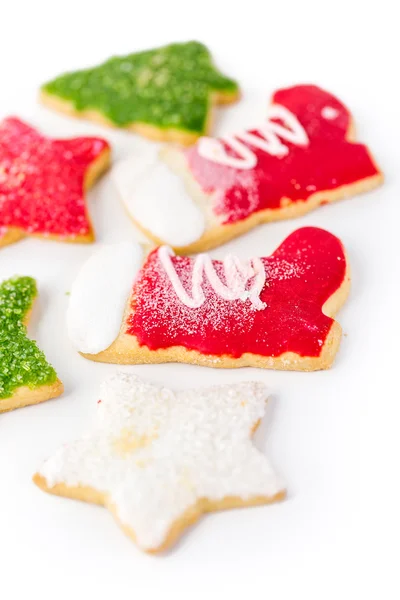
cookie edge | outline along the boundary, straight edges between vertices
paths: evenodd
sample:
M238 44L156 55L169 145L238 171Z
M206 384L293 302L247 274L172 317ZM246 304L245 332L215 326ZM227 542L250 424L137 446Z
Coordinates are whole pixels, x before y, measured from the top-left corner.
M76 110L73 102L62 99L57 95L48 93L41 89L39 93L39 102L48 108L75 118L87 120L103 126L133 132L153 141L162 142L176 143L183 146L189 146L195 143L201 136L209 134L212 128L214 107L218 105L225 105L237 102L241 97L240 89L234 92L210 92L210 103L205 124L204 130L197 133L182 129L168 128L162 128L145 123L135 122L130 123L122 127L115 125L112 121L108 119L98 110Z

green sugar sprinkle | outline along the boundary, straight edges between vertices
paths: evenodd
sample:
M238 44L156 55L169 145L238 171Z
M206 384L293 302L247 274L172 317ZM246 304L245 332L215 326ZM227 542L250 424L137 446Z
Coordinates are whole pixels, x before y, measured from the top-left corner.
M238 93L238 86L236 82L222 75L214 66L208 49L200 43L192 41L187 43L175 43L160 48L132 54L122 57L113 57L99 66L89 69L64 74L44 85L41 89L46 93L71 102L77 111L94 110L104 115L114 124L121 127L134 123L150 124L163 129L172 128L200 134L205 132L208 112L213 91L234 94Z
M27 315L37 294L36 281L31 277L14 277L0 284L0 399L9 398L18 387L27 386L32 389L55 382L57 378L56 372L47 362L43 353L37 346L36 342L28 338L26 334L26 328L23 322Z

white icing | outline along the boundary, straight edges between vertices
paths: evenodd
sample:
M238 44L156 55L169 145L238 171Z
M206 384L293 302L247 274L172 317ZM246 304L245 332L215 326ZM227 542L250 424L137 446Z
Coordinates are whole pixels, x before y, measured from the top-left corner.
M183 181L169 169L167 165L159 158L157 150L153 149L136 156L132 156L117 164L112 171L112 176L127 209L132 218L144 229L150 232L165 243L177 247L188 245L198 240L203 234L205 227L205 221L203 213L186 191Z
M338 110L330 106L325 106L321 111L321 116L326 119L328 120L332 120L336 118L339 114Z
M225 300L240 300L245 301L249 299L253 307L258 310L266 308L266 304L260 300L260 295L265 285L266 277L264 266L260 258L254 258L247 262L241 261L235 256L227 255L223 261L223 265L226 284L222 282L213 265L213 261L208 254L199 254L193 262L191 296L187 293L182 284L171 260L174 253L170 248L163 246L158 249L158 257L179 299L189 308L199 308L205 301L205 296L202 288L204 275L206 276L215 293ZM250 287L246 289L250 279L255 279Z
M124 311L136 274L142 265L143 255L142 247L138 243L124 242L118 244L106 245L88 259L81 269L71 289L70 301L67 313L67 326L70 339L79 352L95 354L109 347L118 335Z
M188 509L204 498L217 501L229 496L239 497L245 501L255 497L271 498L284 489L264 455L254 447L250 439L251 431L263 416L268 395L266 388L262 383L245 382L194 390L174 392L163 387L149 384L132 375L120 373L102 385L95 426L92 431L71 445L65 445L42 466L40 472L49 487L63 482L70 487L87 486L103 493L116 511L119 522L133 531L138 545L145 550L156 549L164 542L173 523Z
M198 143L198 152L202 157L217 163L229 166L238 169L253 169L257 163L257 155L247 146L250 145L274 156L282 157L288 154L289 150L287 146L283 144L280 138L299 146L307 146L309 142L307 133L295 115L283 106L275 104L269 107L266 124L258 128L256 135L247 131L225 136L219 139L209 138L201 138ZM233 150L236 156L232 156L227 153L222 142ZM280 119L284 125L275 122L270 119Z

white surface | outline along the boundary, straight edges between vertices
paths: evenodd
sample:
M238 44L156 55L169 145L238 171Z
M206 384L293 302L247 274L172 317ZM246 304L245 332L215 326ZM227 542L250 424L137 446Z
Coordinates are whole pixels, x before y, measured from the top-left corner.
M125 308L132 289L133 282L143 263L143 249L141 245L135 242L121 242L114 244L104 244L85 261L72 285L66 315L68 336L76 350L86 353L95 354L109 347L118 335L120 330Z
M117 162L112 171L111 177L125 206L128 213L144 229L150 232L165 243L175 247L188 245L196 241L202 236L205 226L205 219L203 213L190 196L186 190L183 180L175 175L158 157L158 148L154 143L148 152L138 152L121 161ZM184 229L176 217L178 213L185 223Z
M353 275L352 295L338 317L346 334L335 364L331 371L307 374L250 370L224 371L177 365L131 367L124 370L178 389L190 386L233 382L251 378L266 382L276 392L267 412L268 424L257 433L258 448L265 449L274 467L288 485L288 499L280 505L209 515L187 534L173 552L159 559L143 555L122 533L104 509L46 495L31 483L31 475L56 448L82 434L93 416L100 382L115 371L115 366L90 363L74 351L66 336L65 314L70 286L83 260L93 252L94 246L74 246L34 240L25 240L0 251L0 280L15 273L37 276L41 295L30 328L65 383L66 393L60 399L0 416L0 597L5 599L70 597L111 598L227 598L231 597L324 600L332 598L398 598L399 485L400 421L398 374L399 315L399 149L398 20L391 12L392 0L381 0L378 4L352 1L246 2L237 10L234 3L132 2L93 3L80 1L66 4L51 2L7 2L2 8L1 55L2 59L0 115L19 114L53 135L101 133L113 143L114 157L123 157L147 145L137 137L61 117L35 105L37 85L59 72L95 63L111 54L127 52L177 39L199 38L211 46L220 67L240 80L245 94L240 104L217 112L214 130L221 133L258 123L265 117L267 97L274 88L296 82L315 82L338 94L354 111L359 138L368 142L386 175L386 185L372 193L319 209L301 219L266 225L212 253L219 258L229 251L244 257L269 252L296 227L310 224L325 227L341 237L348 249ZM90 195L90 208L99 242L135 239L135 232L106 176Z

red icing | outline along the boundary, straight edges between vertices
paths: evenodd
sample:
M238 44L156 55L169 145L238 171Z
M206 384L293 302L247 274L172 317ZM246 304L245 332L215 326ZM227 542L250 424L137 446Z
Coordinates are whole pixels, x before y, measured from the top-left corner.
M265 209L278 209L289 204L308 200L316 192L327 191L358 182L375 175L379 172L370 155L366 146L348 141L345 136L349 134L351 119L350 112L337 98L313 85L301 85L279 90L273 95L272 102L283 106L295 114L310 139L307 147L298 146L284 140L284 144L290 149L286 156L278 158L247 144L257 157L257 164L254 169L242 170L212 162L198 154L198 143L186 151L189 167L194 177L206 193L213 193L213 211L222 218L222 223L232 223L243 219L257 211ZM321 112L327 106L337 111L335 118L324 118ZM225 146L228 153L235 156L234 152Z
M343 247L339 239L328 232L318 228L309 227L295 230L271 256L262 259L265 266L267 283L259 297L268 305L265 309L255 310L249 301L226 301L217 296L207 279L203 278L203 289L207 300L199 309L190 309L179 300L167 276L155 250L149 256L135 282L132 311L127 320L127 333L136 336L140 344L154 350L178 345L204 353L218 356L227 354L237 358L246 352L272 357L291 351L303 356L318 357L334 321L322 313L322 307L326 300L339 289L345 278L346 261ZM173 264L186 290L191 294L191 276L194 259L187 257L173 257ZM221 261L213 261L220 278L224 281Z
M7 118L0 125L0 232L9 227L17 227L29 233L50 234L60 236L87 235L91 229L86 213L83 187L85 173L88 168L108 146L107 142L101 138L84 137L62 140L52 140L42 135L28 125L15 118Z

